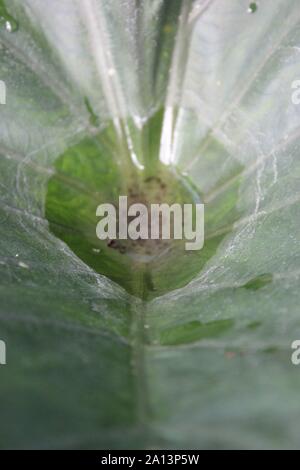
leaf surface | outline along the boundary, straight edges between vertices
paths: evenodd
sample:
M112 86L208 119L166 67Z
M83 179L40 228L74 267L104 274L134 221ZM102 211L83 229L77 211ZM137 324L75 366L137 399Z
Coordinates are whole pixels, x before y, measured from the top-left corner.
M0 105L0 336L7 344L7 366L0 369L0 447L10 448L299 448L299 372L291 362L291 343L300 337L299 307L300 217L300 107L292 103L292 84L299 76L300 9L297 0L260 1L252 14L247 1L150 1L50 0L0 1L0 79L6 83L6 105ZM166 256L159 255L147 271L137 270L127 258L116 255L116 265L93 252L91 208L103 190L117 191L132 171L144 175L140 168L155 174L163 168L180 174L206 205L206 238L204 250L194 255L172 251ZM90 244L79 250L83 231ZM7 30L7 20L14 26L14 32ZM93 157L97 148L99 159Z

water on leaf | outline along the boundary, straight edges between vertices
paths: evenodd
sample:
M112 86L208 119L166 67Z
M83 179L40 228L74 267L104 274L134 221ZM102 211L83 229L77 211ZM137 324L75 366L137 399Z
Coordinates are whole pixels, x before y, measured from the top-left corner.
M4 0L0 0L0 28L4 29L8 32L11 33L17 31L19 26L17 21L9 14L6 8Z
M252 14L256 12L258 8L258 6L256 2L251 2L249 5L248 9L248 13Z

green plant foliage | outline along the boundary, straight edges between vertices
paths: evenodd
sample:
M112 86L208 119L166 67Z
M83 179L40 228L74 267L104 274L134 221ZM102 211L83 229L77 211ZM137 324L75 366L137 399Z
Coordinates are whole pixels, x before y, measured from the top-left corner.
M6 105L0 105L0 335L7 345L7 365L0 367L0 448L223 448L299 448L300 370L291 363L291 342L300 338L300 158L300 107L292 103L292 82L299 78L300 9L297 0L276 0L252 3L239 0L178 1L88 0L12 0L0 3L0 79L6 84ZM115 202L121 191L131 197L186 202L205 202L205 248L197 253L185 252L181 243L154 247L108 246L95 238L97 204Z

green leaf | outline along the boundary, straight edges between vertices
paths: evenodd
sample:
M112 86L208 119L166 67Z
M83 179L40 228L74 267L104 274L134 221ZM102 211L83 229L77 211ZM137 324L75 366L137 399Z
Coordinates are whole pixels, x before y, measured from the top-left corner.
M0 105L0 339L6 341L7 365L0 367L0 448L298 448L300 374L291 361L291 343L300 337L299 305L300 219L300 107L292 103L293 81L299 78L300 4L295 0L249 2L237 0L168 1L35 0L0 2L0 80L6 84L6 105ZM205 246L200 252L186 252L182 243L107 246L96 239L96 207L103 202L115 202L120 193L149 203L152 199L183 202L200 201L206 203Z

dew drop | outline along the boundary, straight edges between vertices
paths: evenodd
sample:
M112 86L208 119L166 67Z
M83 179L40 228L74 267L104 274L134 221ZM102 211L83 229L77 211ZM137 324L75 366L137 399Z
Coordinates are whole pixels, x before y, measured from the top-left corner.
M107 72L108 74L108 76L112 77L116 74L116 70L113 68L108 68Z
M19 267L26 269L29 269L29 266L25 263L21 261L18 263Z
M248 11L247 9L248 13L252 14L256 12L258 8L258 6L256 2L252 2L249 4Z
M17 31L19 26L17 21L9 14L5 6L4 0L0 0L0 28L2 28L6 31L10 33Z

